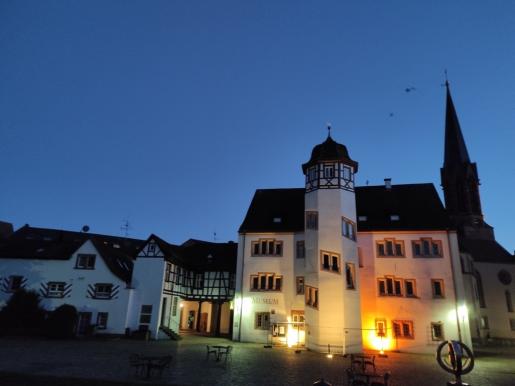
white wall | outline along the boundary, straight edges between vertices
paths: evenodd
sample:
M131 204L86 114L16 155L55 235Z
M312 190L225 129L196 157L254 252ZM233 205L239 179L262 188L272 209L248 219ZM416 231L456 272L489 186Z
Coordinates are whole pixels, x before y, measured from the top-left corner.
M46 310L52 310L63 304L70 304L75 306L79 312L92 312L91 323L96 324L98 312L108 312L107 329L97 331L103 333L121 334L125 333L127 310L132 290L128 288L124 282L111 272L89 239L67 260L7 259L0 259L0 279L13 275L20 275L27 278L27 284L25 288L40 293L41 285L51 281L65 282L71 285L71 293L65 298L43 298L41 304ZM112 299L93 299L88 296L88 286L96 283L109 283L118 288L118 295ZM75 269L77 254L96 254L94 269ZM4 304L12 294L0 292L0 305Z

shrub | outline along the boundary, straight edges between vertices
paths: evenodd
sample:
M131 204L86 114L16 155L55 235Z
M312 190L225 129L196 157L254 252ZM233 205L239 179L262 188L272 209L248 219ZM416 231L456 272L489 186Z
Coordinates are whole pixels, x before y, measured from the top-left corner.
M62 338L62 339L74 337L78 316L77 310L73 305L65 304L60 306L50 313L46 321L46 335L53 338Z
M39 295L34 291L28 291L21 288L12 295L5 306L0 312L0 326L4 332L24 335L27 334L32 334L36 331L39 331L43 325L45 317L45 310L39 305L40 301Z

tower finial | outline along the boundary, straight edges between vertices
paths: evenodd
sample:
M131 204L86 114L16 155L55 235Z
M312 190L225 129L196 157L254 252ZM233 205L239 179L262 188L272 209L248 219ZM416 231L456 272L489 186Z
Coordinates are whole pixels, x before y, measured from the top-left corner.
M327 124L328 136L328 138L331 138L331 128L332 130L331 124L329 121Z
M447 69L444 70L445 78L445 85L448 90L449 87L448 76Z

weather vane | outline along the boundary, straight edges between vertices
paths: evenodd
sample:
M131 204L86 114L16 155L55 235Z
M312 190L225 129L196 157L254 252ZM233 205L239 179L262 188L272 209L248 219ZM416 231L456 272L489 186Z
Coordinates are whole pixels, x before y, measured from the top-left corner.
M331 133L331 128L332 130L331 123L329 122L326 123L328 132L328 137L330 137Z

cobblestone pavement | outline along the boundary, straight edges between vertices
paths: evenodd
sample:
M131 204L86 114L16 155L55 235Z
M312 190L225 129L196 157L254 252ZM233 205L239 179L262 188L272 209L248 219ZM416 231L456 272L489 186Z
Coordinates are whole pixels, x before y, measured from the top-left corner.
M201 385L310 385L321 376L334 385L347 385L344 368L349 367L349 359L341 357L330 359L318 353L303 351L299 354L288 348L263 348L264 345L232 342L224 339L189 336L180 341L156 341L146 342L120 339L104 341L91 340L65 341L52 341L41 339L0 339L0 372L11 372L35 375L113 380L146 384ZM388 357L375 359L380 371L391 370L393 386L428 386L445 385L451 377L440 369L432 355L388 353ZM474 386L515 386L515 350L508 350L503 352L491 350L477 358L475 368L471 374L464 376L463 380ZM144 380L135 378L128 369L128 357L132 352L147 355L172 355L174 359L171 368L165 371L161 379ZM206 344L230 344L234 347L232 359L229 363L206 360Z

